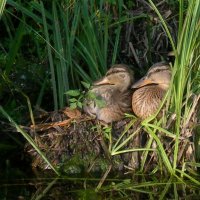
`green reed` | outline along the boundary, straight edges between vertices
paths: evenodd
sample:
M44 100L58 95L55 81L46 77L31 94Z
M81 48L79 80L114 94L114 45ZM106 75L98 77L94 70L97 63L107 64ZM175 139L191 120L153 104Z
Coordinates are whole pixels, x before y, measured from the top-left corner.
M149 0L151 6L159 16L160 21L170 40L175 56L175 62L172 68L172 79L169 90L166 95L159 109L156 114L143 121L141 124L143 128L148 134L149 138L144 148L122 149L122 147L127 145L131 138L137 134L137 131L132 133L122 142L121 140L130 128L127 126L115 144L113 144L111 155L113 155L137 151L143 151L141 166L141 171L144 171L144 167L147 162L147 158L154 150L158 155L157 163L160 159L162 165L160 169L161 171L166 168L169 174L176 176L177 178L182 177L188 178L199 186L200 182L191 176L195 173L192 167L195 168L199 166L199 164L192 161L188 161L188 158L183 157L182 165L184 166L180 171L180 161L178 158L182 147L180 143L184 141L185 143L189 142L189 137L194 137L195 133L193 129L197 126L197 120L193 121L192 115L196 118L198 117L197 105L200 97L199 92L200 94L200 53L199 55L200 47L200 28L199 24L200 20L200 2L195 0L187 3L183 1L179 1L179 24L178 41L176 45L173 40L166 21L165 21L153 2ZM171 145L171 149L166 148L161 137L161 135L171 139L173 141L173 145ZM166 105L166 112L160 120L156 120L156 116L164 106ZM156 149L151 148L154 140L156 143ZM172 156L169 156L171 150L173 151ZM157 171L156 167L152 172ZM169 124L171 119L173 123ZM195 140L194 143L198 143ZM134 122L131 121L130 124Z
M174 113L176 117L175 122L173 127L168 130L160 130L160 126L149 124L144 122L143 124L149 135L153 129L166 133L166 131L171 135L174 134L175 138L175 142L173 150L173 164L169 162L168 157L165 153L167 150L163 151L162 143L161 145L160 142L159 137L156 141L166 166L171 173L175 174L178 167L178 158L180 147L181 137L185 137L187 139L186 133L186 129L189 128L189 123L191 119L191 116L196 114L193 108L194 100L199 94L199 86L196 85L199 83L200 65L200 55L199 57L200 43L199 41L200 37L200 28L199 24L200 18L200 1L189 1L186 5L186 1L179 1L179 24L178 41L176 45L174 43L165 21L162 17L155 5L151 0L149 0L150 4L155 11L158 15L164 28L170 39L175 55L175 62L173 67L172 78L172 82L166 100L170 113ZM194 133L191 126L190 131L191 135ZM163 118L163 122L169 120L169 116L167 119ZM160 125L164 126L164 122ZM172 164L173 169L172 171L171 165ZM187 9L183 9L186 7L187 5Z
M1 17L5 8L6 2L6 0L2 0L0 3L0 20L1 18Z

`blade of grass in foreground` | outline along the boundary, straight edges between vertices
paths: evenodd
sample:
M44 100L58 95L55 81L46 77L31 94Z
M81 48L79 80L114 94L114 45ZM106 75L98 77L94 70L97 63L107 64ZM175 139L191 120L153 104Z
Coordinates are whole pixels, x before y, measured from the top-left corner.
M192 108L191 103L191 96L195 93L194 89L196 84L193 82L199 74L198 70L194 71L195 66L197 70L199 67L199 53L200 45L199 41L200 35L200 28L199 24L200 18L200 0L193 0L187 1L179 0L179 19L178 42L176 48L166 23L159 11L156 7L152 0L149 0L151 6L157 14L170 40L173 49L175 54L175 61L173 69L174 78L173 81L173 87L171 93L171 102L170 106L172 113L176 113L176 119L174 127L175 143L173 165L174 174L176 171L179 151L180 135L184 137L184 135L181 135L184 129L183 125L186 120L188 114ZM185 17L183 20L183 15Z
M163 162L164 162L166 167L172 176L174 173L174 171L171 164L169 159L161 142L159 138L154 132L154 131L151 130L149 126L148 128L148 125L143 123L144 127L147 131L155 140L158 146Z
M22 129L21 129L19 125L15 123L15 122L7 113L3 108L4 107L0 106L0 111L11 123L17 130L19 132L20 132L23 136L33 147L43 159L51 168L57 175L60 175L56 168L54 168L54 167L43 153L38 147L28 133L27 133Z
M149 152L148 150L146 151L144 151L142 155L143 160L142 158L141 162L140 171L143 172L144 171L145 163L146 163ZM149 141L147 142L145 147L146 149L150 149L151 146L153 141L153 137L151 137L147 140Z
M1 17L3 13L6 3L6 0L1 0L0 7L0 20L1 18Z
M114 153L122 147L123 145L122 139L127 132L131 127L132 126L134 125L135 121L135 119L134 119L132 120L131 120L127 126L128 127L125 127L124 131L123 131L118 139L114 145L112 149L112 153ZM139 130L135 131L136 132Z
M176 132L176 136L174 155L174 170L177 165L178 150L179 144L178 137L181 131L180 128L184 122L187 115L182 111L183 106L183 102L185 99L185 112L188 113L191 107L190 104L190 98L186 97L193 94L193 87L191 82L195 77L191 69L194 68L194 61L196 66L198 66L198 61L197 63L195 55L197 56L196 52L198 52L200 47L199 43L200 31L199 25L200 15L200 1L192 0L188 2L187 12L185 19L183 23L182 29L179 35L180 37L178 41L177 48L178 56L175 61L174 68L177 69L177 73L175 75L175 79L174 83L175 85L174 96L176 96L174 104L175 106L175 112L177 116L176 125L175 124ZM185 94L186 87L188 92ZM195 74L199 73L196 70ZM186 6L183 3L182 6Z
M43 198L45 198L46 195L52 188L56 183L58 180L58 178L53 179L51 182L48 183L46 187L42 190L41 190L39 194L36 193L36 197L34 197L30 200L39 200Z
M178 179L182 181L180 177L185 177L194 183L198 185L200 185L200 182L191 176L181 170L177 169L176 170L179 174L180 172L180 176L177 176L177 180Z

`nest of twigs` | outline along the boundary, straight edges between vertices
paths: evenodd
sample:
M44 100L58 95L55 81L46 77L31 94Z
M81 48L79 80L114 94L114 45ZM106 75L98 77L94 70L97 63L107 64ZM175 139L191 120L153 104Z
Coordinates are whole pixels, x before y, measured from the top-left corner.
M111 155L111 149L121 136L120 144L129 139L119 150L131 150L142 148L146 148L151 137L149 134L144 131L139 119L127 118L121 121L116 122L111 125L107 125L95 119L89 118L86 114L82 114L79 110L72 110L69 108L65 108L59 111L47 113L49 112L40 111L38 117L35 118L36 124L30 126L30 134L38 146L53 165L58 166L67 173L100 172L108 170L119 171L123 171L137 170L141 169L141 164L144 158L145 151L131 151L124 153L123 152L115 155ZM195 160L193 136L193 130L189 128L190 124L188 120L187 129L186 127L182 129L179 148L178 163L181 168L183 162ZM143 171L148 172L156 167L160 166L160 155L158 143L154 142L149 146L157 151L149 151L144 165L143 163ZM162 145L171 162L173 162L173 156L175 138L159 132L157 135L162 143ZM48 165L31 145L27 143L26 150L32 158L32 166L41 168L42 169L49 169ZM173 115L164 128L169 130L176 118L177 117ZM190 118L196 120L196 112L192 112ZM110 132L112 137L110 140L107 132ZM161 166L162 170L166 167L165 166Z
M111 127L95 119L89 118L87 115L83 114L78 110L72 110L69 108L65 108L65 109L55 112L48 113L48 112L41 111L36 120L37 125L31 125L30 133L37 145L45 154L45 155L53 165L61 167L65 172L70 173L92 172L98 172L106 169L111 165L113 170L121 170L128 166L134 169L139 165L132 161L132 166L130 166L130 153L123 156L116 156L112 157L109 153L109 143L106 137L106 131L111 131ZM25 150L28 152L32 159L32 166L41 168L42 169L49 169L48 165L31 145L27 143ZM112 137L115 142L126 126L130 121L130 119L126 119L112 124ZM133 145L133 139L128 142L127 149ZM133 129L131 128L128 132L129 132Z

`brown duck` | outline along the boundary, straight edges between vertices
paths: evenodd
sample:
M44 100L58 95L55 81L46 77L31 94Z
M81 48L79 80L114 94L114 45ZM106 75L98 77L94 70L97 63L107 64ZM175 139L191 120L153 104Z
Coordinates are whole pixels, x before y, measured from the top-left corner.
M132 94L130 88L133 83L133 73L131 69L127 66L123 64L116 64L111 67L103 78L95 82L94 83L89 93L93 93L96 97L95 96L96 100L90 98L85 100L83 109L87 113L92 116L96 117L98 119L108 123L119 120L123 118L125 113L131 112L131 98ZM102 102L100 106L97 101L97 100Z
M168 90L171 78L171 72L170 67L167 63L161 62L153 65L148 71L146 75L131 87L135 90L132 97L132 108L135 115L142 119L144 119L156 113L157 109L158 109L163 98L167 90Z

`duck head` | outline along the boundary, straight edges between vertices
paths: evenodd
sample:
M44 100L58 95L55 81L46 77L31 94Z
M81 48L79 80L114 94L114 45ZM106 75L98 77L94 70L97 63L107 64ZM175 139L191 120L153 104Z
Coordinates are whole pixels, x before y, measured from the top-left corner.
M150 85L154 85L159 87L164 90L167 90L169 87L171 79L171 71L170 67L167 63L163 62L162 62L154 64L152 67L150 67L146 75L134 84L133 84L131 88L136 89L146 86Z
M116 64L111 67L103 78L95 82L94 81L94 86L109 85L116 88L117 89L122 92L123 92L130 88L130 87L133 83L134 79L133 77L134 75L132 70L127 66L123 64Z

